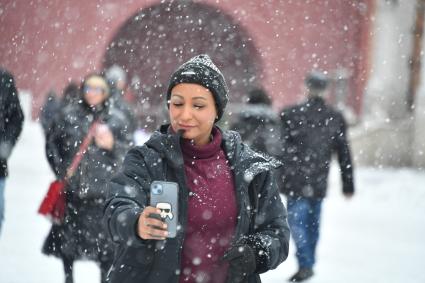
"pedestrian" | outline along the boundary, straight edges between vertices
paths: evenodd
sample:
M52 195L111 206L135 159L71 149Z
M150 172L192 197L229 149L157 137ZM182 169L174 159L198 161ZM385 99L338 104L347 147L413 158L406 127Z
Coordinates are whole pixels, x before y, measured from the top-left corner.
M228 90L223 75L207 55L198 55L183 64L172 74L167 93L168 112L171 124L162 126L143 146L133 148L127 155L120 173L112 179L110 191L112 195L105 208L104 220L111 235L118 247L115 259L109 275L109 283L122 282L212 282L217 283L260 282L259 274L275 268L286 259L288 251L289 232L286 220L286 211L279 195L272 171L280 164L271 158L258 154L242 143L238 133L220 129L215 123L222 118L228 99ZM179 185L178 204L178 228L176 238L167 238L167 229L162 221L149 217L151 213L161 213L158 209L149 205L149 189L151 182L156 180L175 182Z
M75 173L68 180L65 189L66 208L63 223L53 224L51 230L46 239L42 250L45 255L53 255L62 259L64 266L66 283L73 283L73 261L87 259L97 262L100 266L101 272L101 282L105 282L106 274L111 264L113 257L112 241L108 238L100 221L106 195L106 185L109 178L121 164L130 141L124 130L127 121L122 119L123 115L116 115L116 110L110 111L108 103L109 89L105 79L101 75L91 74L84 79L81 89L81 103L68 105L56 116L46 142L46 154L50 165L58 179L64 179L70 165L92 125L96 125L92 138Z
M5 201L5 186L6 178L8 175L8 170L7 161L11 154L12 150L15 145L22 130L24 116L21 107L14 79L11 73L4 69L0 69L0 234L2 229L2 224L4 219Z
M116 108L125 115L127 120L129 122L126 128L129 134L133 135L136 130L136 124L135 112L133 108L130 104L126 102L124 98L127 88L127 76L126 72L123 68L119 66L114 64L109 68L105 72L105 78L106 78L111 91L111 95L109 99L111 104L111 108Z
M290 279L291 282L301 282L313 276L313 268L316 261L316 249L319 237L320 221L322 202L326 195L328 174L333 153L337 154L341 170L343 193L348 199L354 194L353 173L353 168L346 131L346 124L343 115L325 103L325 99L328 83L328 79L324 73L317 71L313 71L307 75L305 80L308 100L303 104L284 109L281 115L283 130L285 150L283 159L284 163L283 170L283 181L282 192L287 196L288 221L297 251L296 253L299 269Z
M273 103L263 88L253 88L248 94L248 101L244 106L237 119L230 127L233 130L237 131L241 136L243 142L248 144L253 149L256 151L268 154L275 157L281 155L282 148L279 118L271 106Z

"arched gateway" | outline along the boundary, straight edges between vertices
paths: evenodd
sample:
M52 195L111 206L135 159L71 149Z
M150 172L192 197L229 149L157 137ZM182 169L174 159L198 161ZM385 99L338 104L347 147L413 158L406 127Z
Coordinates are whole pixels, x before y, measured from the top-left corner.
M200 53L208 53L223 72L227 80L231 94L229 102L240 102L249 87L259 84L262 65L260 57L256 48L247 31L230 16L224 13L218 8L206 4L189 1L173 1L154 5L141 10L128 19L117 32L110 43L105 54L103 66L107 68L116 63L128 71L129 78L133 83L133 91L137 99L137 107L140 111L142 117L150 116L151 119L142 119L144 124L154 128L159 121L156 121L164 106L163 95L166 91L168 80L174 69L190 57Z

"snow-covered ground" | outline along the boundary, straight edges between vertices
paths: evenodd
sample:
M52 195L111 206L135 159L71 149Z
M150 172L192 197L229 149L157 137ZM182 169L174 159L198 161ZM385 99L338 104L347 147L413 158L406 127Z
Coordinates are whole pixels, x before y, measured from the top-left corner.
M345 200L340 193L340 182L335 165L331 172L329 194L323 205L321 235L318 251L318 262L315 269L316 275L309 283L330 283L334 282L355 283L394 283L398 282L420 283L425 282L425 267L423 258L425 251L425 172L409 169L385 169L357 168L355 172L357 189L357 193L353 199ZM43 256L40 251L44 239L49 229L49 222L37 214L37 208L47 189L49 183L53 178L44 156L44 140L40 125L27 119L23 132L10 160L10 175L6 184L6 217L0 237L0 283L58 283L64 280L61 263L57 258ZM263 282L271 283L284 282L297 268L294 256L294 249L291 245L290 258L275 270L262 275ZM77 262L75 269L75 283L100 282L100 276L96 265L90 262Z

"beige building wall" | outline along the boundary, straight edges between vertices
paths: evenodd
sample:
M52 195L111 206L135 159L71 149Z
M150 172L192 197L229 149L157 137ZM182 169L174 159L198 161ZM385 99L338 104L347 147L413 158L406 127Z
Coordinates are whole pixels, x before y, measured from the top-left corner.
M425 169L425 59L422 55L421 81L416 96L414 113L413 128L412 158L412 162L414 166L420 168ZM422 45L422 54L425 54L425 36L423 36Z
M418 104L413 116L407 109L406 103L409 79L409 62L412 50L414 21L416 14L415 9L416 0L402 0L396 1L376 0L376 11L373 22L372 35L371 67L370 78L365 93L363 110L361 123L350 129L350 134L355 162L360 165L377 166L425 166L425 156L423 148L425 139L424 118L424 106L425 102L424 91L418 94Z

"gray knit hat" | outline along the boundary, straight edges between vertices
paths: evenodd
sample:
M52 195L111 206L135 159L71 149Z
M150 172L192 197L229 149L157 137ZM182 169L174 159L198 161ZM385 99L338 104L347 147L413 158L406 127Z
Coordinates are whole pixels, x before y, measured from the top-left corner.
M127 79L127 76L125 70L119 66L115 64L113 65L105 71L105 77L109 83L113 85L117 83L118 81L122 81L126 83Z
M216 105L218 117L216 121L220 120L223 115L228 99L228 89L223 75L221 72L212 61L209 56L205 54L201 54L194 57L182 65L175 71L171 77L169 86L167 92L167 104L169 108L168 102L170 99L172 88L180 83L195 83L203 86L212 92Z

